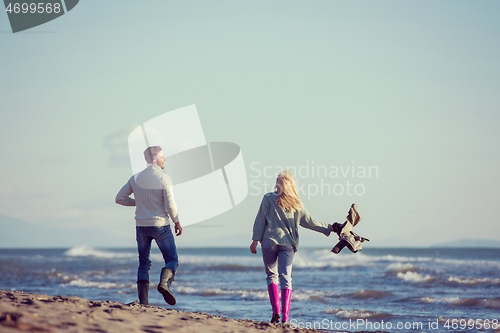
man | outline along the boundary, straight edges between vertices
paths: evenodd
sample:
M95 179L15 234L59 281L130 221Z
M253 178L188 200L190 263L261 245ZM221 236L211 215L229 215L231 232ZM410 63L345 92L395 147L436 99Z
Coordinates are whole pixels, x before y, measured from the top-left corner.
M169 177L161 171L164 167L165 157L160 146L153 146L147 148L143 153L148 164L146 169L130 178L128 182L121 189L115 199L116 203L126 206L135 206L136 234L139 256L139 264L137 276L138 295L140 304L148 305L149 271L151 264L150 255L151 243L154 238L162 254L166 265L161 272L160 280L157 289L163 296L165 301L170 305L176 305L176 300L170 289L178 264L178 258L174 238L170 228L169 215L175 224L175 230L176 236L180 236L182 232L172 191L172 183ZM129 197L133 192L134 198Z

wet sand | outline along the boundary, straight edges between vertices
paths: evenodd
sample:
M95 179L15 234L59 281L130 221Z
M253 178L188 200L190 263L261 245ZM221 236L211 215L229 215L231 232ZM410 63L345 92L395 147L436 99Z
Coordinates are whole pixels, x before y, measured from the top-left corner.
M238 320L202 313L181 312L181 311L153 306L144 306L137 303L126 304L108 301L93 301L76 297L51 296L39 294L33 294L20 291L12 291L0 290L0 329L1 333L20 332L93 332L142 332L153 333L168 332L235 332L254 332L267 333L288 332L319 333L319 330L293 329L284 325L276 325L265 322L259 322L248 320Z

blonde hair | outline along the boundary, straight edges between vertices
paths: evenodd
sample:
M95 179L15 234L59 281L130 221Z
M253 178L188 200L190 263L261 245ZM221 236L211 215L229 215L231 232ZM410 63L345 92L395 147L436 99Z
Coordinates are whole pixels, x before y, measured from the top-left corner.
M293 212L298 211L302 209L303 205L297 193L296 185L294 179L293 174L288 170L280 172L276 181L276 190L278 195L278 199L276 200L276 204L284 210Z

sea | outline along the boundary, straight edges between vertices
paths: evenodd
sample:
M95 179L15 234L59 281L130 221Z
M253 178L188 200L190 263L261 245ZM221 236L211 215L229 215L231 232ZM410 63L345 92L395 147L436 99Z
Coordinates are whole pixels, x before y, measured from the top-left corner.
M333 254L330 249L301 247L295 255L292 274L293 288L290 315L290 328L311 328L340 332L500 332L500 249L447 248L368 248L355 254L344 249L340 254ZM183 311L201 312L233 318L269 321L272 313L267 291L264 269L261 254L251 254L248 248L178 248L179 266L172 288L178 303L172 307L166 304L156 289L162 264L161 254L153 244L149 299L151 305ZM138 264L138 254L135 248L109 249L80 246L67 249L0 249L0 289L52 295L73 296L94 300L128 303L137 301L136 272Z

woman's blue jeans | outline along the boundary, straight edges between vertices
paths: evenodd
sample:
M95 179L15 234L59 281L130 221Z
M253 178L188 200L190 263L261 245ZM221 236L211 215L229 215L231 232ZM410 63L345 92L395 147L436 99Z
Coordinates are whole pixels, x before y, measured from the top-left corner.
M170 268L175 273L178 266L178 258L173 234L169 225L165 226L157 227L136 227L136 238L138 247L139 259L139 264L137 276L137 280L145 280L149 281L149 271L151 266L150 253L152 240L155 240L162 254L165 263L165 267Z
M294 247L292 246L271 245L267 238L262 244L262 252L265 269L267 276L267 284L270 285L271 283L278 284L279 280L280 289L292 289L292 279L291 275L294 256Z

